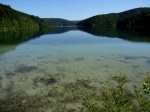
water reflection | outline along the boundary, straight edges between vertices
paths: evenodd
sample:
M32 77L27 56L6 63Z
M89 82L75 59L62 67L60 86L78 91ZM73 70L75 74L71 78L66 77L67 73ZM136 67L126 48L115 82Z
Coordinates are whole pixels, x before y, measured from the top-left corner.
M74 30L78 30L77 27L51 27L51 28L48 32L44 32L44 34L60 34L70 31Z
M105 27L95 28L91 28L79 27L80 30L94 35L99 36L104 36L112 38L119 38L130 41L139 42L150 42L150 34L147 28L146 30L144 29L134 29L124 30L120 30L112 28Z
M112 38L120 38L131 41L144 42L150 42L150 35L148 31L149 30L144 30L144 31L140 29L141 30L131 30L131 29L127 31L128 30L119 30L112 28L106 28L100 27L102 28L91 28L77 27L79 28L73 27L53 27L50 29L41 31L33 30L21 30L13 32L0 32L0 45L15 45L20 44L27 41L38 37L45 34L60 34L73 30L79 30L84 31L91 34L98 36L104 36Z
M17 31L13 32L15 31L10 32L12 31L8 32L0 32L0 45L16 45L24 42L37 37L40 35L38 31L36 30L19 30Z
M0 54L2 54L9 51L13 50L20 44L27 41L38 37L39 35L40 37L40 33L36 30L18 30L18 31L2 32L0 32Z
M80 28L74 27L53 27L50 29L46 29L41 31L33 30L21 30L13 32L0 32L0 54L2 54L6 52L10 51L16 48L18 45L41 36L41 35L48 34L61 34L70 31L74 30L75 31L79 30L98 36L103 36L111 38L119 38L124 39L129 41L140 42L150 42L150 35L148 31L146 30L135 30L131 29L127 31L123 30L119 30L111 28L102 28L104 27L98 28L88 28L78 27ZM81 41L79 42L88 41L93 41L90 39L91 40L87 40L87 38L79 37L81 38L73 38L75 39L69 38L64 38L62 39L58 38L57 41L62 41L60 42L66 41L72 43L72 41L75 42ZM96 39L95 41L97 41ZM51 42L53 42L52 40ZM55 44L54 42L53 44Z

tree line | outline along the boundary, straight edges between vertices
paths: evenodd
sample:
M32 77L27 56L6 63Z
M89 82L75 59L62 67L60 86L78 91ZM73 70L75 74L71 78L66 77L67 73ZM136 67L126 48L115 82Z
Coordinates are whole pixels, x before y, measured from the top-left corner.
M80 26L85 27L90 27L94 28L99 27L104 27L121 28L149 28L150 26L150 8L137 8L133 9L119 13L114 13L99 15L94 16L81 21L76 25Z

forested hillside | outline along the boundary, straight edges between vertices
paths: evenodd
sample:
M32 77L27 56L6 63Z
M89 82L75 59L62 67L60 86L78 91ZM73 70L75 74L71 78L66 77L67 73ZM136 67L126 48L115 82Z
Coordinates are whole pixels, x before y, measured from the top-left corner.
M117 27L122 28L150 28L150 8L138 8L130 10L120 13L118 13Z
M94 28L99 27L104 27L121 28L146 28L150 27L150 8L135 8L137 9L133 9L119 13L114 13L99 15L94 16L90 18L83 20L78 23L78 26L90 27Z
M16 30L21 29L36 29L41 30L43 28L50 27L50 23L48 21L41 19L38 17L31 15L26 14L15 10L11 8L12 7L6 5L0 4L0 31Z
M77 26L75 25L79 22L77 21L71 21L59 18L44 18L44 20L46 20L50 22L51 24L51 26Z

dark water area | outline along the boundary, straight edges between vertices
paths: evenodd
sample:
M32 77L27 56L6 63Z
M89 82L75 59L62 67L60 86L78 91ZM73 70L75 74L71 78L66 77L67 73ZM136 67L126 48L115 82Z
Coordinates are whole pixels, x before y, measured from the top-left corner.
M105 36L111 38L117 38L115 37L120 38L126 40L132 41L135 42L150 42L150 36L149 29L135 28L137 29L116 29L107 27L93 28L80 27L77 29L81 29L79 30L92 34L96 36Z
M150 51L149 53L150 45L150 37L149 33L134 30L122 31L114 29L102 28L96 29L92 29L72 27L54 27L49 30L39 32L30 30L22 31L0 33L0 106L0 111L5 112L5 111L32 112L36 111L37 112L79 112L83 99L82 94L83 90L87 91L91 94L96 94L100 88L104 86L108 86L108 80L111 74L113 82L115 79L115 75L121 72L126 74L128 78L127 86L132 92L134 84L135 85L139 86L141 82L145 77L147 72L150 72Z

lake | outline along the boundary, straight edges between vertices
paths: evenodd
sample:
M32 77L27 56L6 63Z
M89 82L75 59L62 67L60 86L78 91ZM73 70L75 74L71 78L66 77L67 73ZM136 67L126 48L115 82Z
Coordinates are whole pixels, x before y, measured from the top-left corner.
M115 75L120 74L118 73L126 74L128 78L127 87L132 91L134 85L139 86L145 77L147 72L150 72L150 36L145 35L141 35L136 32L124 32L113 30L105 29L98 29L98 30L70 28L54 28L49 31L45 33L33 32L29 31L23 32L18 32L0 33L0 97L1 101L10 103L11 108L28 110L28 112L32 111L32 109L37 110L37 112L57 112L66 111L71 112L78 111L81 107L82 100L81 96L83 91L87 91L92 94L96 94L100 88L104 86L108 86L108 82L110 78L114 79ZM22 105L19 108L18 105ZM115 86L115 81L113 83Z

